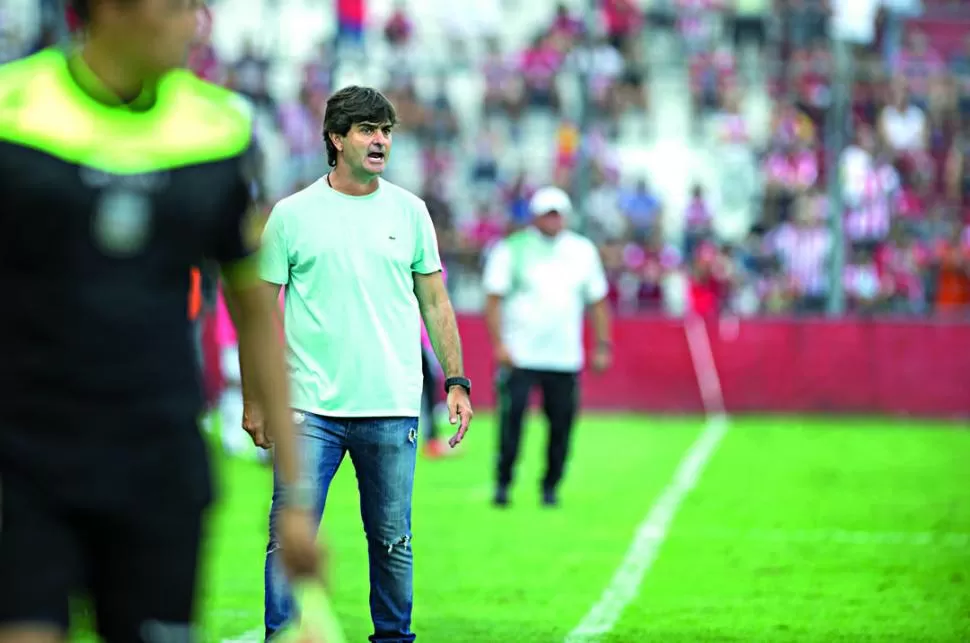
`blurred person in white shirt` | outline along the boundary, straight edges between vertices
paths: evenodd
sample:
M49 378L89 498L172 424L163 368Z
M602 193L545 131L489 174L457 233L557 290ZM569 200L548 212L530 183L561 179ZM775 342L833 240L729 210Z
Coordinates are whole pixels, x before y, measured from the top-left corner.
M608 286L598 250L591 241L565 228L565 218L572 214L572 202L567 194L555 186L538 189L530 203L532 224L497 245L489 256L484 272L484 287L487 293L486 316L499 370L497 379L500 404L500 437L495 504L501 508L508 505L515 464L518 457L523 420L532 390L537 386L542 389L543 409L550 425L546 469L541 485L543 505L550 507L558 505L557 491L563 475L579 398L579 375L584 363L583 320L587 307L591 308L596 344L591 365L598 371L607 368L612 359L607 298Z
M909 89L906 80L900 77L894 80L891 90L891 101L885 106L880 114L879 121L880 134L886 144L897 154L921 152L927 148L928 138L928 131L925 112L919 107L911 102Z

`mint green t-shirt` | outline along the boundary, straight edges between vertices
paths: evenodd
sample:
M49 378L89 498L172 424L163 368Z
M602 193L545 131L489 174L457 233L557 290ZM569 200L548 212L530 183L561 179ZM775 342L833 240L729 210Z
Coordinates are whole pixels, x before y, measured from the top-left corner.
M293 408L309 412L340 417L419 416L422 383L419 306L414 292L413 273L428 274L442 270L435 232L424 201L409 192L382 179L376 192L359 198L334 191L323 179L276 204L263 233L260 272L262 280L285 287L284 321Z

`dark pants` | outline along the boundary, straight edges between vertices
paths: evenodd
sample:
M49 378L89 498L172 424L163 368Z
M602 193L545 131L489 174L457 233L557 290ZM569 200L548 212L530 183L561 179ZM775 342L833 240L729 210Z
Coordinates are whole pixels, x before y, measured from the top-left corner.
M534 387L540 387L543 400L543 409L549 423L549 436L547 444L547 468L542 484L544 490L555 490L562 478L572 430L578 407L578 374L573 372L558 372L514 368L501 370L498 377L498 396L500 404L500 446L498 464L498 484L503 487L509 486L513 478L514 467L519 453L524 415L528 405L530 395Z

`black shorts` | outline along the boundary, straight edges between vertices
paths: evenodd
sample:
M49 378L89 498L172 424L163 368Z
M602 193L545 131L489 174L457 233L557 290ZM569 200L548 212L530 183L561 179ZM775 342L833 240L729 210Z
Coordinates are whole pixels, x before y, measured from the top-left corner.
M136 416L128 432L111 433L105 422L89 424L103 429L112 439L89 439L85 433L70 441L68 434L19 441L30 432L17 432L9 425L0 427L5 452L0 461L0 625L28 625L53 626L68 630L70 598L82 596L92 600L97 631L107 643L131 643L190 640L189 625L193 615L204 514L212 498L206 449L194 422L172 423L162 411L145 418ZM136 430L143 432L140 445L129 440Z
M1 481L0 528L0 625L52 625L68 630L70 597L85 593L93 602L98 633L105 641L123 643L190 640L189 626L193 613L203 511L197 504L187 505L184 510L154 511L152 506L120 516L66 507L19 479L7 477Z

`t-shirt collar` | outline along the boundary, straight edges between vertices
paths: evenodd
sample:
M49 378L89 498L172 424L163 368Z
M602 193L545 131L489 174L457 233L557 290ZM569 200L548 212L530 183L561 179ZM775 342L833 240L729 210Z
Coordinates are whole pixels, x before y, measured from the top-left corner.
M157 94L155 85L146 85L132 101L125 101L103 83L88 65L81 54L81 50L77 48L65 53L69 73L79 87L94 100L110 107L115 107L137 112L146 111L150 109L155 105Z

